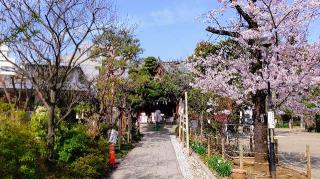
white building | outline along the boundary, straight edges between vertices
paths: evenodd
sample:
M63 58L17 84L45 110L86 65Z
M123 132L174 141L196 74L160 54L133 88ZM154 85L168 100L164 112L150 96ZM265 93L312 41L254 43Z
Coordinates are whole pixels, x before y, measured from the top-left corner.
M11 76L15 75L14 69L15 69L14 65L7 60L9 60L14 63L15 63L15 61L14 59L9 57L9 49L6 45L2 45L1 47L0 45L0 52L1 50L0 57L0 75Z

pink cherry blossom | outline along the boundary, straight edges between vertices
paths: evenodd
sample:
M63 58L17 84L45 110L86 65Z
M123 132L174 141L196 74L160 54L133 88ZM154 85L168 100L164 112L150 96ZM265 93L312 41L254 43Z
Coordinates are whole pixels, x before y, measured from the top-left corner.
M261 52L262 57L258 59L252 57L252 53L245 51L240 53L239 56L231 58L225 56L223 47L220 53L209 56L203 59L198 59L194 66L200 65L206 68L205 73L201 73L194 69L198 76L194 86L207 91L214 91L220 95L230 97L239 104L246 102L252 102L252 96L259 91L266 91L270 82L271 91L276 95L273 98L274 106L280 111L286 108L290 108L300 114L307 110L301 102L309 97L310 89L320 84L320 42L309 43L307 39L308 35L308 30L310 23L319 18L320 10L320 0L295 0L291 1L277 0L262 0L254 2L245 0L238 0L236 1L221 1L222 8L213 10L207 15L208 21L213 28L236 33L240 35L231 37L235 40L245 49L255 50ZM257 23L257 27L252 27L241 18L232 18L229 25L222 27L218 21L220 13L225 13L227 7L237 8L238 5L252 20ZM261 64L262 66L256 71L252 70L253 64ZM249 42L253 39L255 43ZM266 43L270 47L265 47Z

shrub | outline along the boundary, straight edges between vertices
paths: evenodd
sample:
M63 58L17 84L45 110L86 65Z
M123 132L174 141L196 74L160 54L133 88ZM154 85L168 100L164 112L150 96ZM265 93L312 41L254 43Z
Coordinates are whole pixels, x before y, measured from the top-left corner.
M279 128L289 128L289 124L287 123L280 122L278 123L277 123L276 127Z
M232 167L233 167L231 162L227 161L222 158L218 156L214 155L214 156L208 158L208 163L209 167L210 167L217 172L220 176L224 177L229 176L231 175Z
M14 114L15 119L19 121L26 121L27 117L27 113L25 111L17 110L19 111L15 111Z
M35 113L32 114L30 122L30 126L32 130L35 134L37 138L43 141L47 140L46 139L47 133L48 119L47 110L45 107L41 107L41 106L36 109Z
M56 151L57 153L59 166L64 168L69 174L75 177L96 177L101 176L104 174L107 167L108 153L108 149L109 143L102 137L97 140L90 138L86 131L85 125L77 124L79 125L73 126L69 129L61 125L59 133L57 139Z
M11 120L6 120L2 119L0 122L0 178L40 178L41 176L40 166L39 166L38 162L41 156L40 153L40 145L33 134L28 126L19 124L17 121Z
M87 151L89 143L89 137L85 132L85 130L83 126L79 125L74 127L71 130L67 131L64 137L61 137L60 141L60 146L57 146L58 160L60 163L64 163L69 164L71 163L79 157L81 157L85 155L83 154Z
M1 101L0 102L0 112L2 116L0 117L4 116L8 116L10 115L12 110L14 109L14 105L13 104L5 103Z
M191 146L192 150L202 156L203 156L205 155L207 151L206 147L201 144L200 142L194 141L192 143L191 141Z
M97 177L102 175L106 167L106 161L104 160L104 156L100 154L89 154L79 158L71 164L71 171L73 176L82 177Z

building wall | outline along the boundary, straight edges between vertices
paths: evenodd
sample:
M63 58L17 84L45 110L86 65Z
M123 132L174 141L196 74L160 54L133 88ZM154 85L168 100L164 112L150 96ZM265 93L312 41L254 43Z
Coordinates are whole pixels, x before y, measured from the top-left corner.
M9 48L7 46L3 45L1 46L0 47L0 52L1 50L0 57L0 75L15 75L14 68L14 64L13 66L10 62L9 63L7 59L8 58L10 61L15 62L15 60L14 59L9 57ZM6 59L5 57L6 57L7 57Z

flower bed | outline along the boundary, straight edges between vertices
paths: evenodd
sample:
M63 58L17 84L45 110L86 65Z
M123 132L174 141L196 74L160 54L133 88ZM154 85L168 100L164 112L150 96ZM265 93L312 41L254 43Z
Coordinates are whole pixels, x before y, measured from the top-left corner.
M218 175L224 177L230 176L232 172L231 172L233 167L232 163L228 161L217 155L210 156L207 156L207 148L199 142L197 141L191 141L191 147L194 152L200 155L203 160L208 164L209 168L217 172Z
M191 147L194 152L202 156L205 156L207 151L207 148L201 144L202 143L196 141L192 141L191 143Z
M215 155L214 156L208 157L207 162L209 167L216 171L219 175L223 177L230 176L233 167L232 163L228 161L223 159L222 157Z

